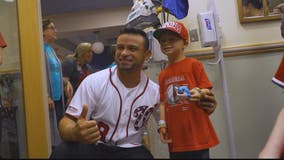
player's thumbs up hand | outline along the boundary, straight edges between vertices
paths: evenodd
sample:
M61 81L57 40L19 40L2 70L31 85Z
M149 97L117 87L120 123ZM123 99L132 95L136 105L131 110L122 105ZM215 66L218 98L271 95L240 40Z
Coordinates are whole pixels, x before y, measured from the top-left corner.
M75 137L73 138L77 141L79 141L88 144L96 143L101 137L100 134L97 124L95 120L87 120L86 118L88 111L88 107L85 105L83 105L82 111L79 117L78 118L77 122L74 128Z

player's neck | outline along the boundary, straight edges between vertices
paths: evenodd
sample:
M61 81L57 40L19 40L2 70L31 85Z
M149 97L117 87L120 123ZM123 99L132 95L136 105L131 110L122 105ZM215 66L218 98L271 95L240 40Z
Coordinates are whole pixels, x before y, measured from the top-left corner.
M120 71L118 69L117 75L118 73L118 77L123 84L124 84L126 88L133 88L135 87L139 84L140 80L141 73L140 73L141 71L130 72L126 72Z

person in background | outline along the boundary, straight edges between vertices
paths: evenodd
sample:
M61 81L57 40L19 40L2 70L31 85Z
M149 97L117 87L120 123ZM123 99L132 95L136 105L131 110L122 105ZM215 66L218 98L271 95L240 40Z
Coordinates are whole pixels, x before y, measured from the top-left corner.
M92 46L91 43L85 43L87 42L78 44L75 50L75 54L67 56L63 61L62 66L63 77L65 81L69 81L72 85L73 90L74 94L75 92L82 81L86 76L94 72L92 68L89 64L92 59L93 54L92 50ZM73 95L66 95L67 100L66 104L68 105Z
M0 31L0 66L2 63L2 55L3 57L2 52L5 47L7 47L7 45Z
M2 54L4 48L8 46L7 45L0 31L0 64L1 66L3 59L2 61L2 56L3 52ZM0 144L2 140L2 113L1 109L3 106L1 96L0 94ZM1 155L0 157L1 159Z
M43 19L42 22L43 37L44 45L44 49L46 64L47 82L48 96L49 116L50 120L51 134L52 144L53 148L61 142L58 131L58 127L57 126L65 111L64 108L65 108L64 99L64 90L64 86L66 87L65 90L68 91L72 90L72 88L70 89L71 84L67 82L66 81L63 85L63 78L61 68L61 63L51 45L57 38L57 32L54 24L52 20L50 19Z
M272 158L276 159L280 158L284 158L284 124L283 126L284 118L284 106L279 113L272 131L264 147L260 153L259 156L259 158ZM273 80L271 81L282 88L284 88L284 56L283 56L280 64L275 74L272 79Z
M259 158L284 158L284 124L283 126L284 118L284 106L279 113L273 128L267 141L265 145L259 154ZM272 82L282 88L284 88L284 56L282 56L282 59L278 68L275 74L272 78ZM281 28L281 35L283 39L284 37L284 3L280 3L277 7L280 11L282 15L281 18L281 25L280 30Z
M167 67L161 71L159 75L160 97L160 111L159 132L162 143L168 143L170 155L170 158L199 159L206 159L210 158L209 149L219 143L219 141L210 120L209 115L215 110L216 106L205 107L199 103L207 95L214 95L211 91L212 85L207 76L201 62L193 58L186 58L184 51L189 42L188 31L182 23L174 21L170 21L163 24L162 27L154 31L153 35L160 43L161 50L168 58L169 63Z

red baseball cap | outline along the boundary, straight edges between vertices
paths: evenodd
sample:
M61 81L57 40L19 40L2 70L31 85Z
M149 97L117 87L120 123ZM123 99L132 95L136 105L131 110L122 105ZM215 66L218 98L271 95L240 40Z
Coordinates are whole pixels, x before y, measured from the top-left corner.
M157 39L159 40L162 33L166 32L168 31L173 32L177 34L183 39L184 39L186 44L188 44L189 39L189 35L187 30L185 26L182 23L174 21L170 21L165 23L161 26L162 27L154 31L153 36Z

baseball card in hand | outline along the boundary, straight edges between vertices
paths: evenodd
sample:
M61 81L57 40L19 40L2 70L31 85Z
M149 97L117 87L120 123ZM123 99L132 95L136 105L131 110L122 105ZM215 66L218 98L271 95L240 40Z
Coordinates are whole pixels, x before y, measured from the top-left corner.
M172 105L184 103L181 101L185 99L191 98L191 94L189 89L187 85L169 85L168 89L167 90L167 97L168 103Z

